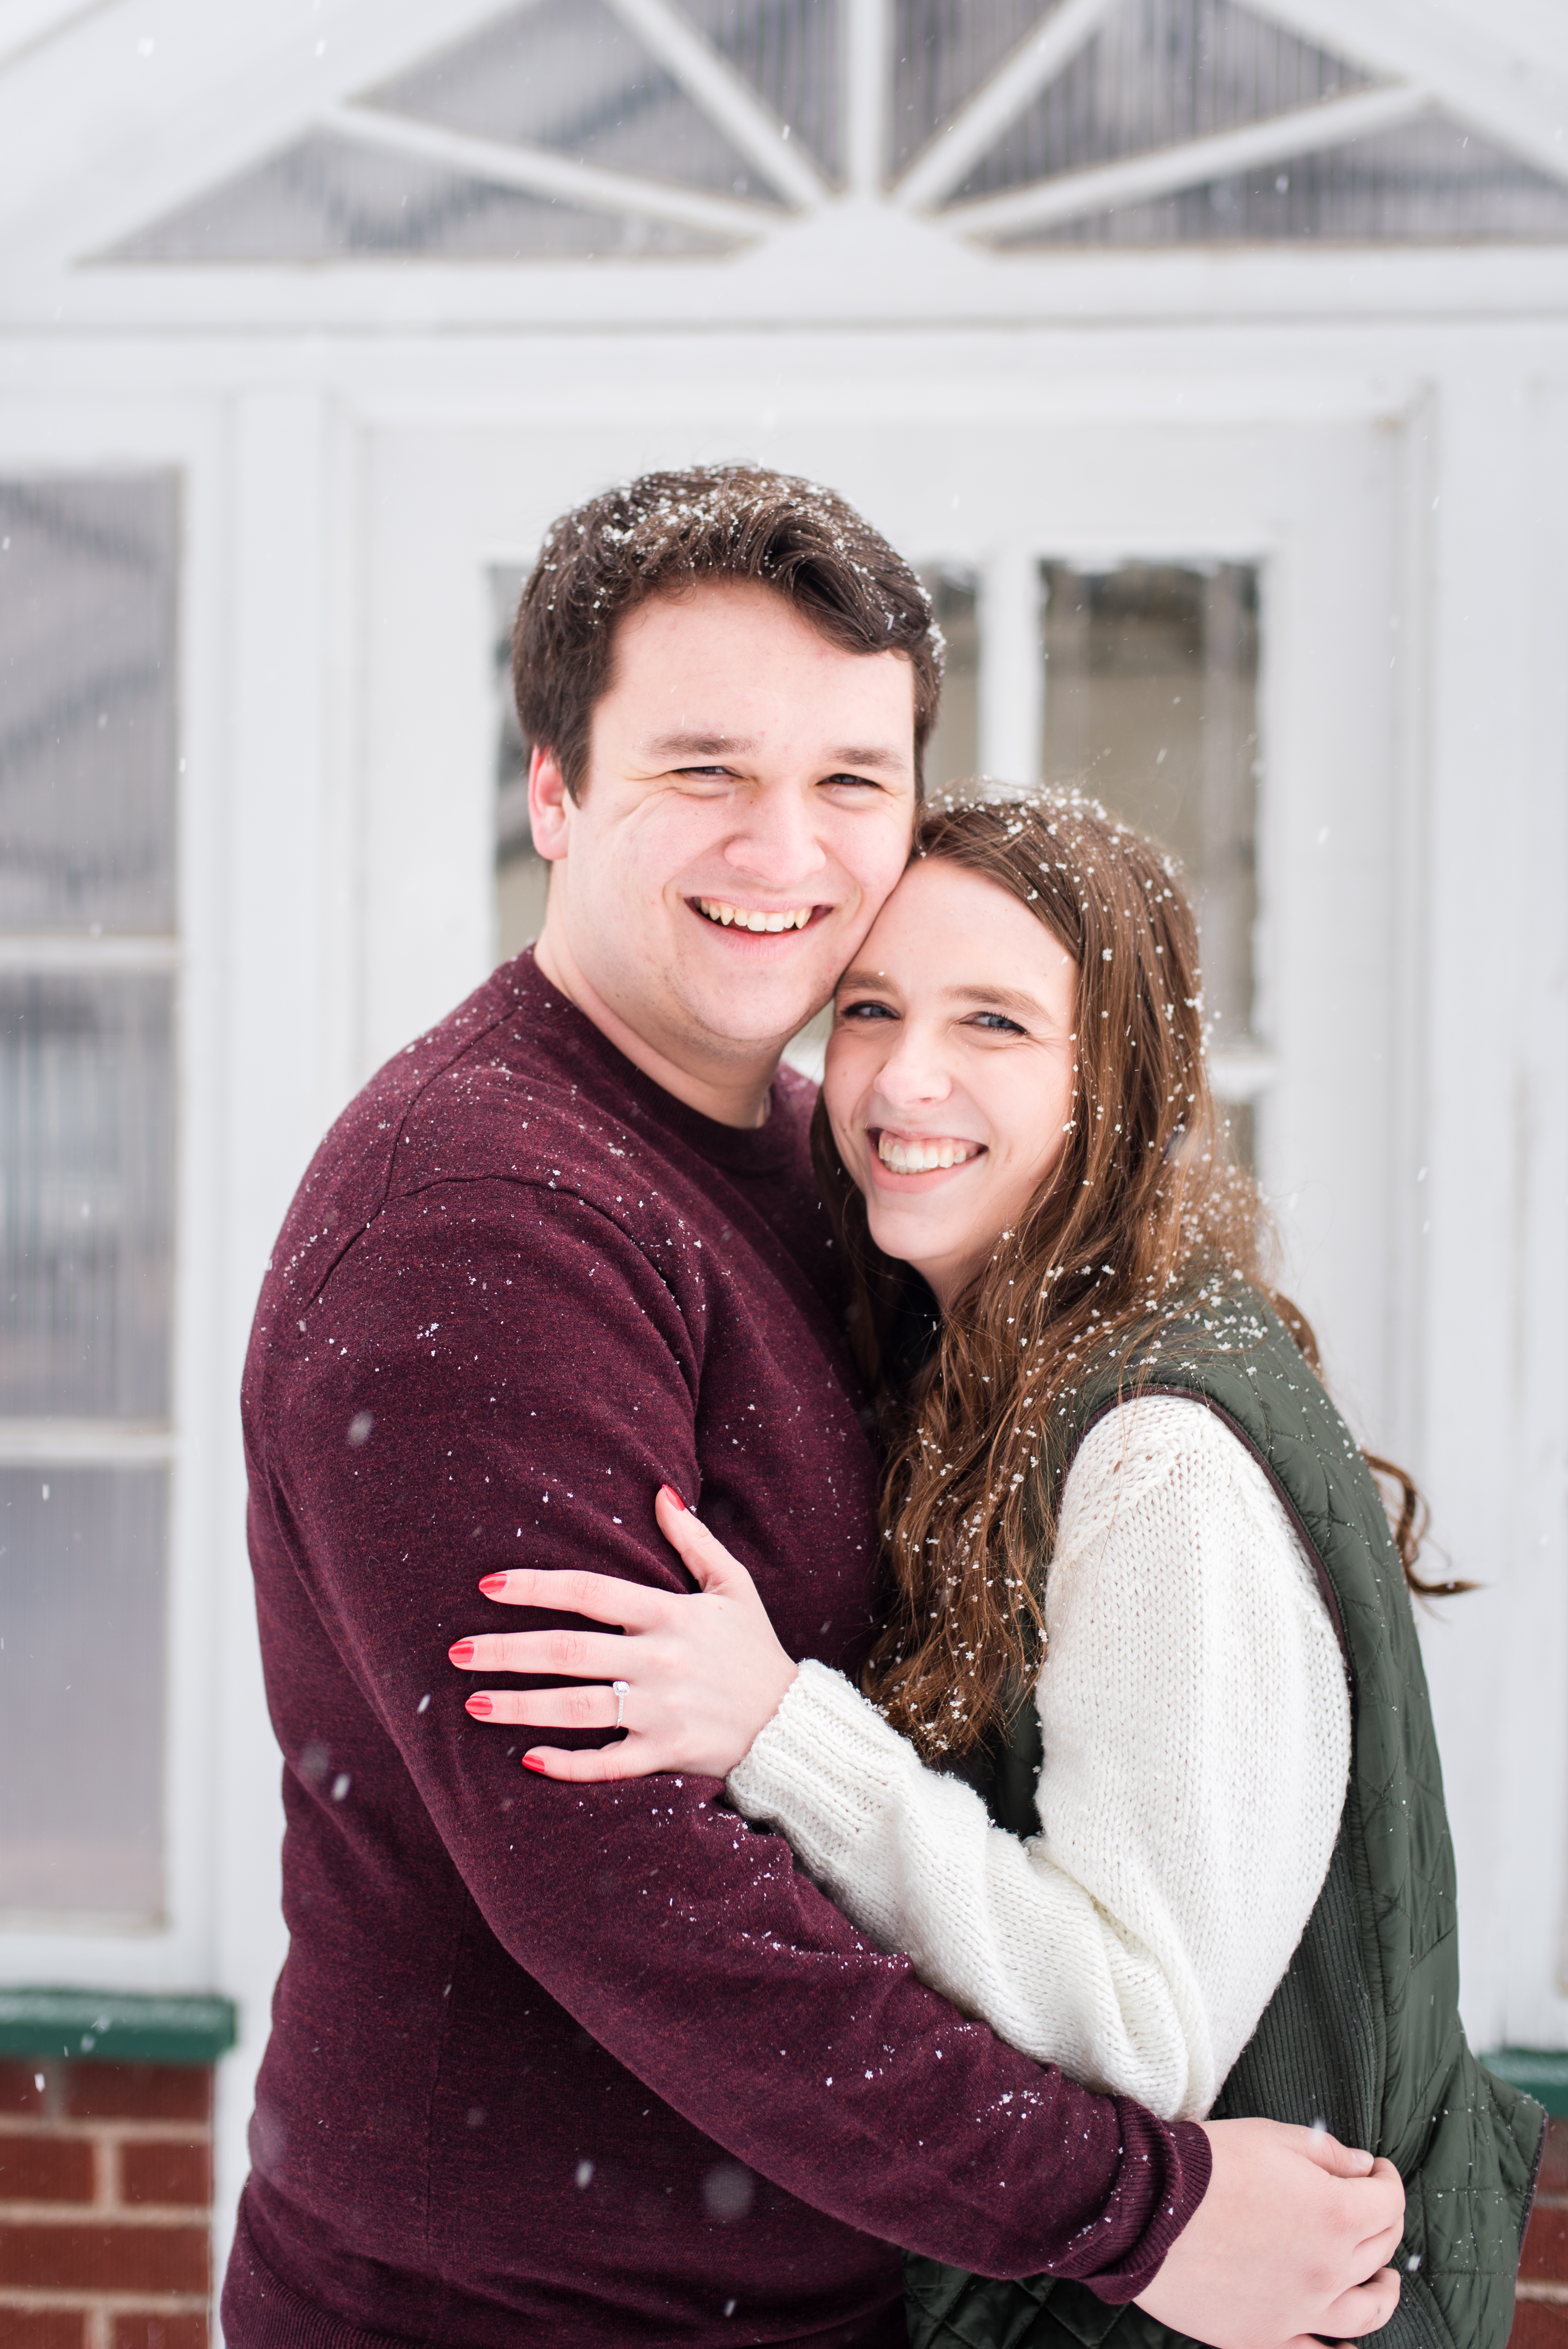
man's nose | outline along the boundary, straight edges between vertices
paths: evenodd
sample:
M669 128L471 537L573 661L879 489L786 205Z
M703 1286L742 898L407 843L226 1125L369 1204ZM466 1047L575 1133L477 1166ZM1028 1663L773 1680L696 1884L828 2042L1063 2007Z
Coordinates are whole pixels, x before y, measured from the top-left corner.
M781 888L810 880L821 872L828 859L816 828L814 803L795 790L765 788L747 795L740 823L725 845L724 857L732 869L766 886Z

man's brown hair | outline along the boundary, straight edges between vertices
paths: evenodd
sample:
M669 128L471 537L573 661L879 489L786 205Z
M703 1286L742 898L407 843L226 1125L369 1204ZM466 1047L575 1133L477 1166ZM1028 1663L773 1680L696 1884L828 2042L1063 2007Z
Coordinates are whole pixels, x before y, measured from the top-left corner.
M884 539L842 499L815 483L747 464L648 473L574 508L553 523L521 597L512 636L512 677L524 739L552 750L569 792L576 798L586 772L593 711L611 684L615 622L654 595L676 594L707 576L756 580L778 589L826 639L853 653L901 652L913 671L915 780L939 701L944 644L922 582Z

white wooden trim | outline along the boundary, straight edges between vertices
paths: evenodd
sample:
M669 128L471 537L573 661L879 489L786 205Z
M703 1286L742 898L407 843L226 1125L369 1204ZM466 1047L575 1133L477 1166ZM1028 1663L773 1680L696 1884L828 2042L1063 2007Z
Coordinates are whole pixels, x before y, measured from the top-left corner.
M944 219L971 235L996 235L1045 227L1113 206L1149 201L1187 187L1397 127L1413 119L1431 104L1429 93L1416 87L1376 90L1318 103L1257 123L1102 166L1059 175L1043 183L949 209Z
M347 100L496 17L497 0L273 0L269 9L213 9L208 0L151 0L67 11L58 0L0 0L0 56L7 26L39 30L0 70L0 151L6 164L0 210L0 271L15 288L31 285L40 316L52 316L64 269L296 139L322 106ZM1563 12L1530 0L1253 0L1262 11L1295 32L1403 82L1417 82L1466 122L1558 178L1568 178L1568 42ZM825 191L802 147L783 140L766 109L665 0L611 0L735 140L802 209L821 204ZM913 169L898 201L919 202L960 157L949 133ZM886 0L853 0L851 39L860 41L882 15ZM861 186L868 190L869 78L861 75ZM1068 0L1038 38L1053 39L1080 0ZM878 38L879 121L887 89L886 47ZM994 87L975 104L998 105Z
M1254 5L1300 36L1387 76L1425 85L1446 109L1556 178L1568 180L1568 64L1560 37L1556 57L1541 57L1518 39L1501 38L1491 25L1459 23L1451 8L1441 8L1428 0L1254 0Z
M327 378L359 375L354 353L398 341L401 364L428 381L435 345L445 330L491 339L495 364L518 335L553 346L583 336L766 334L778 350L791 337L924 328L943 336L1064 330L1084 324L1134 328L1216 324L1240 330L1285 321L1363 326L1445 321L1505 330L1511 322L1556 343L1568 305L1568 247L1553 245L1186 246L1156 250L1092 247L993 254L932 221L884 206L841 206L758 241L746 252L686 260L511 263L359 260L326 266L114 265L51 275L0 264L0 315L13 384L35 380L40 363L61 398L76 397L87 378L43 354L81 347L82 337L126 352L134 379L174 389L297 379L302 361L289 335L305 333ZM378 409L398 400L400 385L380 366L368 389ZM487 386L473 375L444 397L482 406ZM807 228L820 240L805 252Z
M829 193L804 148L781 137L779 126L747 85L687 22L660 0L608 0L608 5L661 61L740 150L790 202L802 211L816 211Z
M163 1464L174 1459L176 1449L176 1435L167 1423L58 1418L0 1419L0 1465L129 1467Z
M173 936L93 936L84 933L9 933L0 934L0 972L170 971L178 969L181 959L181 942Z
M211 0L145 0L136 10L116 5L33 52L0 78L0 154L5 160L5 192L0 195L0 258L25 277L64 270L252 166L299 137L321 108L374 87L495 18L498 0L442 0L438 13L425 0L271 0L265 8L211 5Z
M1478 33L1491 42L1509 47L1533 62L1568 75L1568 16L1558 0L1427 0L1426 14L1438 26L1449 20L1466 38Z
M1207 1056L1212 1089L1217 1101L1234 1104L1253 1102L1277 1081L1281 1072L1277 1057L1264 1050L1238 1048L1234 1050L1212 1050Z
M908 209L938 203L1032 99L1093 36L1117 0L1063 0L1063 5L1021 45L919 158L894 191L893 201Z
M772 225L768 210L669 184L602 170L542 149L500 141L372 107L343 103L328 109L318 118L318 127L357 141L439 165L471 177L550 197L558 197L608 214L633 214L669 221L727 238L754 238Z
M843 102L846 171L850 191L861 199L876 200L882 197L886 129L892 93L890 23L886 0L842 0L844 17Z
M119 4L119 0L0 0L0 75L24 61L28 57L97 16Z
M1009 543L990 549L978 566L979 605L978 756L982 773L1005 784L1029 787L1038 779L1042 758L1045 683L1041 621L1042 600L1038 551L1028 543Z

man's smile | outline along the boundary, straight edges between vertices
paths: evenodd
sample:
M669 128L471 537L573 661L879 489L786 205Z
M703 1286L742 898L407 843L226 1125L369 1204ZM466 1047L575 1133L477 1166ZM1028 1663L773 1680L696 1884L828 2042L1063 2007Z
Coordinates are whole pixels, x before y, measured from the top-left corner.
M819 905L783 908L746 907L717 898L697 897L686 901L712 925L755 934L779 933L806 929L817 916L825 916L832 908Z

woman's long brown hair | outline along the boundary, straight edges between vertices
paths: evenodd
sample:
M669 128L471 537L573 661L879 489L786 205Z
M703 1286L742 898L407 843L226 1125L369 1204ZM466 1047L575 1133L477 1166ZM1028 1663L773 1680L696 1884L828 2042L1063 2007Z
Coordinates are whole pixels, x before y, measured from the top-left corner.
M862 1199L843 1168L820 1101L812 1131L819 1181L855 1281L852 1334L882 1410L891 1454L881 1513L887 1618L864 1674L867 1692L929 1758L960 1757L992 1739L1037 1671L1042 1634L1040 1566L1053 1538L1046 1432L1055 1408L1091 1361L1130 1354L1213 1276L1267 1288L1264 1258L1269 1230L1254 1185L1233 1158L1207 1078L1196 929L1176 868L1153 843L1076 792L979 802L937 802L922 814L914 854L950 860L993 882L1039 918L1069 953L1078 971L1073 1100L1062 1157L944 1321L935 1357L908 1398L897 1392L892 1361L906 1275L871 1241ZM1414 1578L1420 1503L1408 1477L1376 1460L1402 1484L1399 1552L1415 1588L1437 1592ZM1287 1299L1274 1303L1315 1369L1313 1333Z

